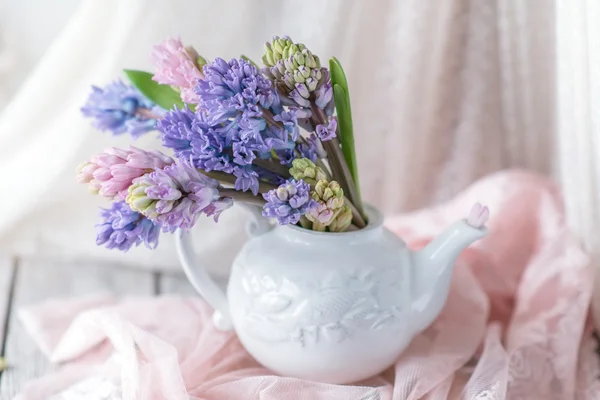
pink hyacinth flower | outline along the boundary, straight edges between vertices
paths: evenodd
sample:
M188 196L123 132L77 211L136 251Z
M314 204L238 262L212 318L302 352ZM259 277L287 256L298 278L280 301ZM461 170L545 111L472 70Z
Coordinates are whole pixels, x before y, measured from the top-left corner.
M123 200L126 198L129 186L131 186L133 180L145 174L172 164L174 162L172 158L157 151L145 151L131 146L128 150L113 148L109 148L103 153L98 154L92 157L90 161L78 167L77 181L80 183L87 183L91 192L95 194L99 194L110 199L119 200Z
M187 103L197 104L199 101L198 95L193 91L199 79L203 78L203 74L198 68L195 61L196 52L192 49L186 49L179 38L171 38L154 47L152 55L152 62L155 67L155 73L153 78L157 83L180 87L182 100Z

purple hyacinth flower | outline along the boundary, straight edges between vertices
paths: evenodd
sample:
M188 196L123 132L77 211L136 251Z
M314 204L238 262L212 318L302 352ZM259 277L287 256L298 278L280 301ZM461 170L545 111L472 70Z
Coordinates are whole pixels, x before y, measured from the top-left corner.
M204 79L199 80L196 91L200 99L199 107L202 111L196 114L196 119L203 118L206 126L201 126L198 133L191 142L193 159L196 167L209 171L216 170L233 173L237 170L238 188L256 187L256 168L247 169L258 156L270 155L271 150L289 150L295 147L294 141L299 137L298 123L295 110L283 111L281 100L271 81L264 76L255 66L243 59L234 59L228 61L218 58L214 62L203 66ZM305 119L308 114L304 111L300 113ZM270 118L265 118L266 114L272 117L275 123ZM254 171L250 176L248 171Z
M234 187L236 190L245 191L250 190L255 196L258 194L259 186L259 174L254 170L250 167L246 167L242 168L237 168L234 172L236 179Z
M134 139L150 131L156 130L156 125L158 120L154 119L150 119L132 118L125 123L127 131Z
M320 109L325 109L328 105L333 99L333 91L332 87L331 82L326 82L321 87L316 90L315 103Z
M139 213L132 210L125 201L120 201L112 204L111 209L102 209L100 215L103 221L96 225L97 235L96 241L97 245L103 245L109 249L118 249L122 251L127 251L132 247L144 243L148 248L153 249L157 247L160 230L159 225L153 222Z
M306 158L310 160L314 163L316 162L317 158L317 151L315 146L309 142L309 143L305 144L301 144L298 146L298 150L301 154L301 158Z
M249 117L246 112L235 121L239 134L237 139L245 142L245 146L257 151L268 151L265 144L263 136L264 136L263 131L268 127L263 118L257 118Z
M268 218L276 218L280 225L295 224L299 221L300 217L308 212L318 204L310 196L310 185L302 180L297 180L292 179L282 184L276 189L271 190L263 195L264 199L268 202L264 205L262 215Z
M198 128L194 123L196 116L186 105L183 109L174 108L166 113L164 117L158 121L157 126L163 146L173 149L175 156L179 158L189 159L192 152L191 141L198 133Z
M227 135L231 135L229 140L235 140L239 134L235 129L226 134L221 127L205 127L203 129L199 129L197 135L192 141L192 159L195 166L206 171L222 171L228 173L232 173L235 168L232 155L226 145Z
M167 113L157 126L161 134L163 145L173 149L176 157L187 162L190 158L197 167L209 172L214 170L232 173L234 169L231 152L227 152L227 147L233 140L239 140L239 128L236 123L222 124L213 125L209 123L205 112L193 113L187 106L183 109L174 108Z
M232 59L228 62L220 58L216 58L215 61L203 67L204 79L199 79L196 91L200 99L201 106L208 111L209 115L216 115L229 112L238 112L242 106L239 95L243 100L244 109L249 105L260 106L267 109L280 104L279 98L270 81L265 77L249 62L243 59Z
M252 164L252 162L257 156L254 154L252 145L247 142L242 141L238 141L232 144L232 148L234 157L233 161L240 166L247 166Z
M282 165L290 166L292 162L296 157L295 152L293 149L285 149L281 150L276 150L275 152L280 161ZM300 147L303 146L302 144Z
M265 139L265 143L268 147L268 149L272 149L276 151L281 150L292 149L295 147L295 143L293 141L289 140L289 136L285 129L272 126L266 129L264 133Z
M337 122L335 118L331 118L327 125L323 124L317 125L316 129L316 133L318 137L321 141L326 141L331 140L336 137Z
M274 120L282 122L286 131L290 134L291 138L295 141L298 139L299 133L298 121L297 120L297 111L295 109L291 109L288 111L284 111L274 116ZM306 114L302 112L298 112L298 113L303 116Z
M103 88L93 86L86 103L81 109L83 115L93 119L93 126L104 131L109 130L115 135L129 133L135 138L147 132L154 130L157 121L156 116L162 113L158 107L146 98L135 88L120 81L116 81Z
M327 158L327 153L325 150L321 141L316 135L317 134L313 133L306 139L309 149L309 151L314 152L315 152L317 157L323 158ZM300 149L301 153L304 150ZM309 158L311 157L306 157Z
M197 219L201 214L212 215L217 222L220 213L231 206L233 202L231 198L221 198L219 191L219 182L202 174L188 162L180 160L175 163L164 168L145 175L135 180L129 190L127 202L133 210L138 211L159 224L164 230L172 231L178 228L189 229L194 225Z
M306 107L306 108L310 107L310 101L306 98L303 97L298 89L295 89L290 92L289 97L298 105L302 107Z

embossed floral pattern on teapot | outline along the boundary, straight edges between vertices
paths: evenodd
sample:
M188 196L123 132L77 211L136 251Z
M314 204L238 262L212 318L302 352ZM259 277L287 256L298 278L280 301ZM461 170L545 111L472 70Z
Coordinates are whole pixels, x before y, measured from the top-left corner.
M417 252L410 252L402 240L382 226L382 215L373 208L367 208L370 222L368 227L359 231L343 233L316 232L289 225L273 227L257 216L251 232L252 238L244 247L234 262L226 297L193 260L189 234L179 233L178 242L182 262L191 282L217 310L213 319L220 329L234 328L245 348L262 364L278 374L332 383L350 383L375 375L394 363L413 337L429 325L441 311L448 293L454 261L465 247L486 234L487 209L476 206L468 220L458 221L425 248Z

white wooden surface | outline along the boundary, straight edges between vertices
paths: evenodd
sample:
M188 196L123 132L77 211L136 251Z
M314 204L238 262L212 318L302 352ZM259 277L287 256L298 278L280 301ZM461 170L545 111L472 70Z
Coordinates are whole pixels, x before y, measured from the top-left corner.
M170 274L170 275L165 274L160 276L158 287L158 293L161 294L174 294L174 293L193 296L197 294L189 282L183 274L175 275Z
M16 261L8 259L0 259L0 343L4 344L4 338L7 321L9 305L12 287L12 281L14 274L14 268ZM3 346L1 346L2 350Z

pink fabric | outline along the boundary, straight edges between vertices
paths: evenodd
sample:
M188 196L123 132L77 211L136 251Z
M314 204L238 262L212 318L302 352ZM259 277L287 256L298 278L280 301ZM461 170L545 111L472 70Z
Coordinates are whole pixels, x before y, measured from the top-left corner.
M411 343L394 367L379 376L355 385L331 385L275 376L257 364L244 350L233 333L218 333L210 322L211 310L202 300L176 297L78 300L53 301L23 310L22 317L34 338L54 361L66 363L64 368L52 377L30 383L19 398L23 400L44 399L86 376L94 378L79 386L110 386L127 400L248 399L412 399L596 399L600 398L600 370L587 317L592 288L592 271L587 257L566 229L560 198L556 188L545 178L522 172L503 172L479 181L449 203L438 208L390 218L387 225L415 248L421 247L448 224L467 213L475 201L490 207L489 236L463 253L456 267L451 291L445 308L437 320ZM112 351L113 356L99 369Z

